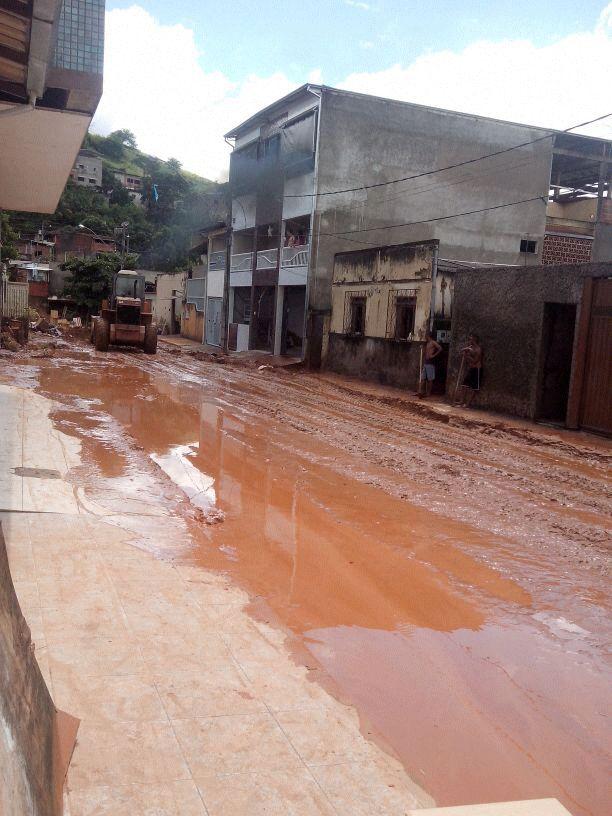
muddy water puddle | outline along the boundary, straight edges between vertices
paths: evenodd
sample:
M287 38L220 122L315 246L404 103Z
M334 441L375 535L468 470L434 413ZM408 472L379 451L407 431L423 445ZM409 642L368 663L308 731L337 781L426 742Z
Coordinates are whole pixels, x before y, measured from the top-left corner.
M195 545L184 550L186 560L229 573L293 633L322 668L321 676L344 700L356 706L366 725L403 761L409 773L442 805L521 798L558 797L575 815L607 813L604 779L609 769L609 736L605 716L610 701L603 654L606 631L606 612L595 605L606 593L568 593L568 563L551 578L549 562L544 583L537 559L496 526L487 532L453 519L451 496L448 516L410 503L410 490L424 487L403 477L404 500L377 488L374 469L365 461L274 419L249 413L250 383L234 373L231 387L210 379L199 385L145 370L118 354L108 362L41 362L37 375L42 393L65 404L54 416L59 428L80 438L90 460L81 477L94 497L129 479L137 496L139 473L148 496L157 489L161 506L170 509L179 492L216 523L192 526ZM346 421L342 404L330 412Z

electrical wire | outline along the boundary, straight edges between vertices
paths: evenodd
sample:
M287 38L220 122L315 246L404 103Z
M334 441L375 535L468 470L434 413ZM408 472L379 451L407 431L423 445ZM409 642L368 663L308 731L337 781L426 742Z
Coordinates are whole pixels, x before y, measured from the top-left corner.
M481 156L459 162L443 167L391 180L350 188L312 193L294 194L283 195L284 199L318 197L332 195L337 195L382 187L431 175L471 164L504 154L551 138L562 133L569 133L577 128L584 127L612 116L612 112L587 121L580 123L560 131L552 131L543 136Z

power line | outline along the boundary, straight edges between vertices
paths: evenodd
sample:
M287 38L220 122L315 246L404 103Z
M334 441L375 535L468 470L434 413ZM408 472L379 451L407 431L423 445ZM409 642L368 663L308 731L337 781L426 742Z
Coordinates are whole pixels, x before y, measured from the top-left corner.
M426 219L398 224L384 225L374 227L334 232L319 232L319 236L336 237L342 238L346 235L359 234L367 232L372 232L397 228L407 227L446 220L453 218L467 216L505 208L535 201L541 201L546 204L545 199L541 196L537 196L526 199L495 205L475 210L458 213Z
M298 194L287 194L282 198L303 198L336 195L364 190L373 189L419 178L448 170L454 169L513 151L548 139L560 133L568 133L578 128L586 126L610 117L612 113L608 113L588 121L577 124L562 131L552 131L545 135L532 140L497 151L440 168L387 181L338 190Z

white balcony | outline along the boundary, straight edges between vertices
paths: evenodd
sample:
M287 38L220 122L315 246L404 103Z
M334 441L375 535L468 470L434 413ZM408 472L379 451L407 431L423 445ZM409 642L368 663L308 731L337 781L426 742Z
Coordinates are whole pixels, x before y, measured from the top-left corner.
M278 260L278 249L261 250L257 254L257 270L275 269L277 268Z
M302 245L304 246L288 247L283 248L282 253L281 266L279 274L279 285L283 286L302 285L306 285L308 272L310 245Z
M218 251L211 252L209 256L209 266L208 264L209 271L225 271L225 263L226 255L225 250Z
M291 247L284 247L282 251L282 267L307 267L309 262L309 253L310 247L307 243L307 245Z
M252 251L247 253L232 254L231 259L231 272L252 272L253 255Z

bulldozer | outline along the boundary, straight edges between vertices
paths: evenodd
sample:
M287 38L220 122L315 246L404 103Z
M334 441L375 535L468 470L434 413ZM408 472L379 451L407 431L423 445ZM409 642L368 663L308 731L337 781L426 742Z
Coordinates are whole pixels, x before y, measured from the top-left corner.
M110 299L102 301L101 314L92 318L90 339L97 351L107 351L110 344L141 347L148 354L155 354L157 349L157 326L153 321L150 302L145 300L145 280L143 275L131 270L121 270L115 274Z

